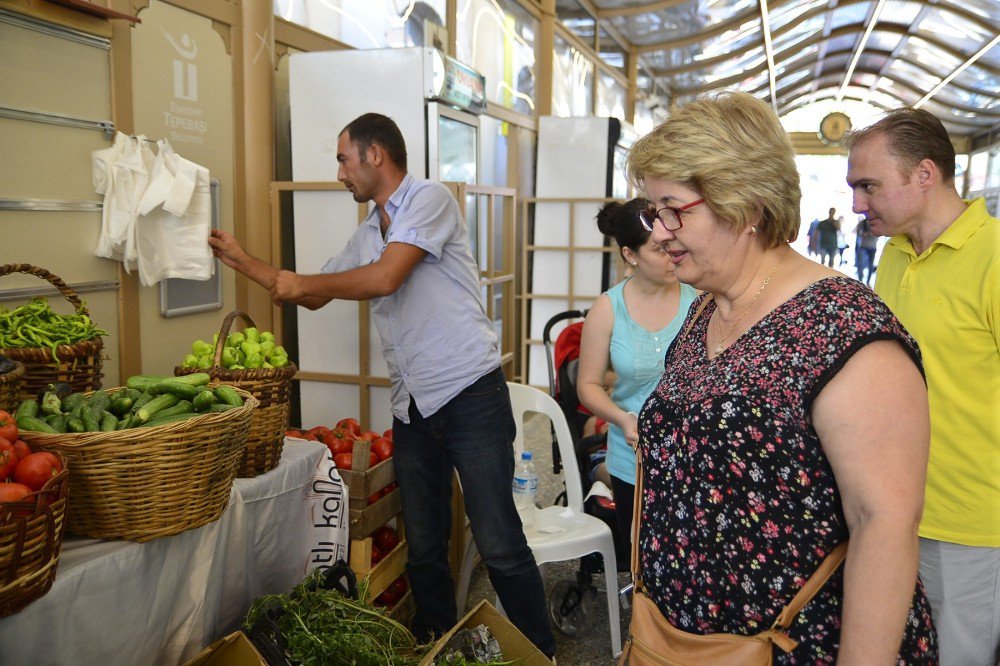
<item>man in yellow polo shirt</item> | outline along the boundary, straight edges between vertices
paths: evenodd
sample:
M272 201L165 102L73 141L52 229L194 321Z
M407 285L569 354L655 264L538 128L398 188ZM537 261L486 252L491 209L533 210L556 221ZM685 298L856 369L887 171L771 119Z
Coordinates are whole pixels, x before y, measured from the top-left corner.
M864 214L875 234L891 236L877 267L875 290L919 343L927 379L931 421L931 441L924 512L920 527L920 576L927 590L940 640L941 665L994 666L1000 656L1000 221L987 212L985 200L963 201L954 187L955 153L944 126L927 111L900 108L851 137L847 180L854 193L854 212Z

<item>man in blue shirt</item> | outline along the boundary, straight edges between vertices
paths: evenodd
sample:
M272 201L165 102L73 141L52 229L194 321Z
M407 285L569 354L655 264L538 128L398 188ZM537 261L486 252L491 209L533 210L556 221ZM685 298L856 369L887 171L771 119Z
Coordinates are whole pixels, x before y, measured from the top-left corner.
M421 641L447 632L458 620L448 559L452 468L459 472L473 535L503 607L514 624L549 657L555 653L541 578L515 508L512 495L515 425L500 359L498 339L482 305L478 268L470 252L466 229L454 198L441 183L413 179L406 171L406 144L396 124L386 116L368 113L354 120L338 135L338 176L359 203L374 201L375 207L339 254L327 261L320 274L308 275L277 269L246 253L231 234L214 230L209 241L217 258L269 290L275 302L286 302L316 310L334 299L369 300L391 377L395 470L400 489L409 550L407 570L417 607L412 629Z

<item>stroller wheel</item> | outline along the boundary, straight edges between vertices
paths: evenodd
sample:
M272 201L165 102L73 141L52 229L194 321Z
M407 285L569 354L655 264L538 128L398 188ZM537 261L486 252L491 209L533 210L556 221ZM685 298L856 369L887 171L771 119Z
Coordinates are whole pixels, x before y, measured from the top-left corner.
M554 626L562 633L567 636L574 637L587 628L593 619L593 596L594 590L583 587L574 581L564 580L555 584L549 595L549 614Z

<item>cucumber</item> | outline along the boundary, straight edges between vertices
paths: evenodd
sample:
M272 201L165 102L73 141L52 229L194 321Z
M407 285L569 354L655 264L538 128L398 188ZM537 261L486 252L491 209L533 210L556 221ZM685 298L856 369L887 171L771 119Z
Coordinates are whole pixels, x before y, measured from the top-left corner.
M75 405L72 410L67 413L70 418L82 419L82 411L86 408L90 408L85 403L81 402L81 403Z
M66 431L69 433L81 433L87 431L81 419L71 417L67 419L66 426Z
M169 415L161 418L153 419L146 423L140 425L137 427L155 427L175 422L189 419L199 415L193 412L187 412L183 413Z
M171 393L165 393L154 398L137 410L135 414L139 423L145 423L151 420L155 414L164 409L175 406L180 400L178 396Z
M103 389L101 389L94 392L90 397L87 404L95 411L95 416L108 409L111 403L111 398L107 391Z
M199 411L202 411L206 409L216 402L215 394L209 389L204 389L197 394L192 401L195 409Z
M155 397L153 394L146 392L142 392L139 397L135 399L133 405L131 409L132 414L135 414L138 410Z
M143 392L136 389L126 387L119 391L116 395L116 397L124 397L128 398L134 402L139 399Z
M112 412L105 411L100 420L100 430L107 432L115 431L117 429L118 419Z
M35 417L38 415L39 405L37 401L33 399L29 399L20 403L15 413L15 421L19 419L23 416ZM213 395L213 401L214 399L214 393Z
M45 422L48 424L58 432L62 433L66 432L66 417L62 414L51 414L45 417Z
M119 417L124 415L133 407L133 399L127 396L121 395L116 395L112 402L108 410Z
M211 404L203 413L219 413L231 410L237 408L237 406L222 402Z
M150 391L159 394L171 393L185 400L191 400L200 393L200 389L196 386L189 383L178 381L172 378L157 382Z
M220 385L213 389L215 395L218 401L238 408L244 404L243 398L230 386L224 385Z
M91 406L87 405L83 407L81 414L81 419L86 432L96 432L101 430L100 425L100 420L104 410L97 411Z
M33 416L23 416L17 420L18 428L21 430L51 434L58 434L58 431L44 421Z
M150 388L158 382L169 378L165 376L155 375L135 375L126 379L126 387L144 392L148 392Z
M73 393L62 400L62 411L66 413L72 412L78 405L83 404L87 401L87 396L82 393Z
M182 382L194 386L203 386L209 383L211 376L207 373L192 373L190 374L177 376L170 378L176 381Z
M193 406L190 401L181 399L176 405L161 410L157 412L152 420L156 420L168 416L179 414L190 414L194 412Z

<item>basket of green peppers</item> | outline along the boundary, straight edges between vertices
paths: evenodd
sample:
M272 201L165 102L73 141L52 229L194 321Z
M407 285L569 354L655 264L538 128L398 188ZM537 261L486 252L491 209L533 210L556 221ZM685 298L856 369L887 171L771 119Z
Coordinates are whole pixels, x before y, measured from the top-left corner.
M279 463L284 441L284 433L288 426L291 380L298 370L270 331L261 332L249 316L241 311L233 311L226 316L219 331L213 336L213 344L197 339L192 345L192 351L173 372L179 377L195 373L207 373L215 381L242 389L254 396L260 404L254 413L244 453L238 468L237 477L249 479L272 469ZM231 330L238 318L244 325L241 331Z
M29 264L8 264L0 266L0 276L23 272L51 283L72 306L73 312L69 314L55 313L45 297L35 297L23 305L10 309L0 306L0 354L24 365L24 372L20 382L19 399L31 398L52 382L66 382L76 391L88 391L101 387L103 354L103 338L108 333L97 327L90 318L88 310L75 291L58 276L45 269Z

